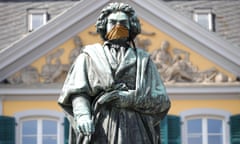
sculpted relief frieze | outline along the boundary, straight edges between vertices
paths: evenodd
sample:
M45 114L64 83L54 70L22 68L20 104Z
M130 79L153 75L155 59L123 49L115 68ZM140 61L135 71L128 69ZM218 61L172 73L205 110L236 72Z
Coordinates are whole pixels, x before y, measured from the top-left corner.
M41 71L38 71L37 68L36 68L32 66L28 66L24 68L7 79L7 82L11 84L20 84L24 83L25 84L44 83L62 83L65 79L68 71L70 67L75 60L77 56L81 53L83 47L82 42L79 36L75 36L73 39L75 47L76 48L72 49L68 57L68 64L63 64L60 58L64 53L64 48L61 48L46 56L45 55L45 59L46 63L41 66Z
M156 64L156 65L158 69L161 74L162 78L165 82L172 82L170 83L177 82L199 82L197 83L204 82L226 82L230 81L230 78L229 78L225 75L217 70L217 69L213 67L209 69L202 71L198 70L197 66L193 65L189 59L189 53L180 49L176 48L173 49L173 54L171 55L169 51L169 42L167 41L163 41L160 48L156 50L151 53L151 57Z
M192 64L189 58L190 53L179 48L174 48L170 50L169 45L171 44L167 41L162 41L161 46L150 53L151 57L156 64L157 68L161 75L163 81L167 83L178 83L182 82L195 83L213 83L228 82L232 81L228 76L222 73L214 67L201 71L198 68L198 67ZM46 83L62 83L66 77L68 71L78 55L81 53L84 46L79 36L75 36L73 39L74 43L74 47L71 51L68 56L68 63L64 65L60 58L64 53L64 48L59 49L44 57L45 58L46 63L41 66L41 70L36 70L38 69L32 66L28 66L24 68L10 77L6 79L6 82L12 84L20 84L25 83L23 84ZM144 49L147 51L148 46L151 45L150 39L142 39L136 38L135 41L136 47ZM148 32L144 32L141 34L145 35L150 36L154 35L154 33ZM90 35L95 35L95 33L89 32Z

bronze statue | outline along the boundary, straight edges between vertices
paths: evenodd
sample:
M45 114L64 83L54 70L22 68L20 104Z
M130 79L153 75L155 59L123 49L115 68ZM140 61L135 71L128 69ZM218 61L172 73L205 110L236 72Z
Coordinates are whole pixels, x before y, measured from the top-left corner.
M136 48L133 40L140 32L140 24L132 7L127 4L121 3L109 3L101 12L96 24L97 31L105 41L103 45L97 44L89 45L84 48L82 53L78 57L70 70L63 87L61 95L58 101L66 113L71 125L72 131L70 135L70 144L83 144L87 143L94 144L160 144L160 129L159 122L167 113L170 107L170 101L166 93L165 87L160 77L156 67L151 59L149 54L143 50Z

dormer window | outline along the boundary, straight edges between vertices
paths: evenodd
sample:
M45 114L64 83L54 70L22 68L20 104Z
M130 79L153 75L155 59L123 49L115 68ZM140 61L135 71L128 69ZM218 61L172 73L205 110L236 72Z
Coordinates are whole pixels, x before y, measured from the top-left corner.
M195 22L196 22L205 28L211 31L215 31L214 18L214 14L213 14L211 9L195 9L193 14L193 18Z
M30 32L34 30L35 30L41 26L46 24L47 20L47 10L45 9L31 9L29 10L28 11L28 31Z

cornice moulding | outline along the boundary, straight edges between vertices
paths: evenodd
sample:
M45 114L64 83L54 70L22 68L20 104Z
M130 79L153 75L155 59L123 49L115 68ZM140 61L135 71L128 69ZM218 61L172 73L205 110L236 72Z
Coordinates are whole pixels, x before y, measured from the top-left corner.
M240 85L239 83L229 84L228 85L224 84L193 84L189 83L187 84L166 84L167 93L170 97L172 99L180 99L184 100L195 99L205 99L203 100L212 99L236 99L240 100ZM62 84L35 84L37 85L30 86L24 85L20 85L0 86L0 97L5 100L7 99L11 100L36 99L57 100L60 94L62 86Z

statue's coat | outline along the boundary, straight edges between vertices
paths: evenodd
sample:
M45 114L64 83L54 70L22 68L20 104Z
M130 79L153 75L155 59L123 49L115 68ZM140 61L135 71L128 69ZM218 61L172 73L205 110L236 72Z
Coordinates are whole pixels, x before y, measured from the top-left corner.
M92 113L95 124L95 133L91 135L90 143L99 144L131 144L135 143L140 144L159 144L160 142L159 138L160 132L159 125L160 119L164 117L170 108L170 101L166 93L165 88L155 65L150 58L149 54L140 49L128 48L124 58L115 71L110 68L115 64L109 57L109 51L106 46L101 46L100 44L88 45L79 56L70 70L66 80L60 97L58 101L65 111L73 129L72 128L70 142L71 144L76 143L76 138L79 134L76 129L76 123L73 117L72 106L72 98L80 96L88 99L92 106ZM108 103L101 102L101 97L111 93L112 91L116 91L119 89L114 89L115 85L120 82L129 84L131 88L131 82L134 86L134 96L132 105L128 108L118 108Z

